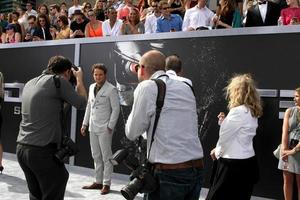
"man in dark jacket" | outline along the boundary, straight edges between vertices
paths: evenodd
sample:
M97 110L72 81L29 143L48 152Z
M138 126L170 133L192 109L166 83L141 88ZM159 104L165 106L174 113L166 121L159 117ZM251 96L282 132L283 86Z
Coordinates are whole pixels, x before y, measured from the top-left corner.
M247 13L245 26L247 27L262 26L273 26L277 25L279 16L280 16L280 9L279 5L270 1L264 0L259 0L258 3L257 3L248 9Z

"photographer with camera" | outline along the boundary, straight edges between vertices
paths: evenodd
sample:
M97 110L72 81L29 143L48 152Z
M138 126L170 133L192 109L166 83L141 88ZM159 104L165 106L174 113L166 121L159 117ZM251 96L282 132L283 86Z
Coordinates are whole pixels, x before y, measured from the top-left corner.
M61 154L62 151L68 151L60 148L69 148L60 145L68 145L69 142L62 144L63 133L62 122L62 111L64 102L68 103L74 106L78 109L84 109L86 105L87 95L83 80L83 73L81 68L74 68L70 60L62 56L55 56L50 58L47 69L39 76L32 79L25 84L22 97L22 119L20 125L19 134L17 140L17 155L18 161L25 175L28 186L30 200L63 200L66 186L69 175L63 163L57 159L57 153ZM76 87L77 93L69 81L73 75L76 79Z
M144 188L149 185L150 176L153 174L157 184L152 191L148 188L147 200L171 200L175 199L180 200L197 200L199 199L203 178L203 150L198 135L196 105L196 100L192 90L188 85L180 81L169 78L164 72L165 66L165 56L160 52L156 50L151 50L143 55L136 69L138 77L140 82L134 92L134 101L132 109L127 122L125 131L128 139L132 140L136 139L145 132L147 133L147 154L148 161L143 169L144 173L138 173L137 178L131 181L129 189L139 188L139 192L143 192ZM156 82L150 79L159 79L163 81L166 87L164 101L156 127L155 124L157 98L159 94Z

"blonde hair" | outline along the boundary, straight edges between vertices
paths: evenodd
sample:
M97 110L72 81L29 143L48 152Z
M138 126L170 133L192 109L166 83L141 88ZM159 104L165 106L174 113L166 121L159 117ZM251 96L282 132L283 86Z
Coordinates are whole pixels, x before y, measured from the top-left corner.
M236 75L232 78L231 79L227 87L225 88L226 92L226 97L229 101L228 106L229 109L242 105L245 105L250 111L253 117L260 117L262 114L262 109L261 100L255 86L255 83L250 74L244 74L240 75Z
M294 90L300 95L300 87L299 87Z

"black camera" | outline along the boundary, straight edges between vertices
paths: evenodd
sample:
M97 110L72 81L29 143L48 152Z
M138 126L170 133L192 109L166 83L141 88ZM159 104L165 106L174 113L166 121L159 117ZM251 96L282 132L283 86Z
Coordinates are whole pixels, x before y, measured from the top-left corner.
M69 82L74 86L78 85L77 84L77 82L76 78L72 72L71 75ZM73 65L72 68L76 71L78 71L79 68L78 67Z
M156 180L153 175L154 168L152 164L147 160L146 155L146 140L140 135L139 139L134 142L127 144L125 149L118 150L113 156L113 158L109 160L114 165L118 165L116 164L124 163L128 168L132 170L132 172L130 175L130 182L125 186L121 189L121 193L125 199L129 200L133 200L138 193L149 193L154 191L157 187Z
M121 189L121 193L125 199L129 200L133 200L137 194L138 192L143 193L148 193L153 192L157 188L157 184L156 180L153 175L153 166L150 162L146 162L133 171L130 176L130 182L125 186Z
M72 156L76 155L79 151L78 147L76 145L72 140L72 139L67 136L64 136L62 142L61 148L55 153L55 157L60 163L64 163L70 156Z
M299 140L295 139L291 139L289 145L289 149L294 149L292 148L296 147L299 142Z

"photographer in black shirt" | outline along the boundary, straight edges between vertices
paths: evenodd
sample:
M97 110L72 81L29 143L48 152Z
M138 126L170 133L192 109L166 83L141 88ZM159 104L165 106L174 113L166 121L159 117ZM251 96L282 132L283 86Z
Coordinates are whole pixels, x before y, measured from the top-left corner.
M83 73L80 67L77 72L70 61L66 58L62 56L53 56L49 61L47 69L43 74L27 82L23 90L22 101L22 118L19 133L17 140L17 155L18 161L25 175L28 186L30 200L63 200L66 186L69 174L64 165L55 159L55 155L60 147L62 138L61 116L62 108L62 102L68 103L79 109L84 109L86 105L87 95L83 80ZM72 75L76 78L77 86L76 84L77 93L69 81ZM57 86L56 80L58 80L60 86Z

